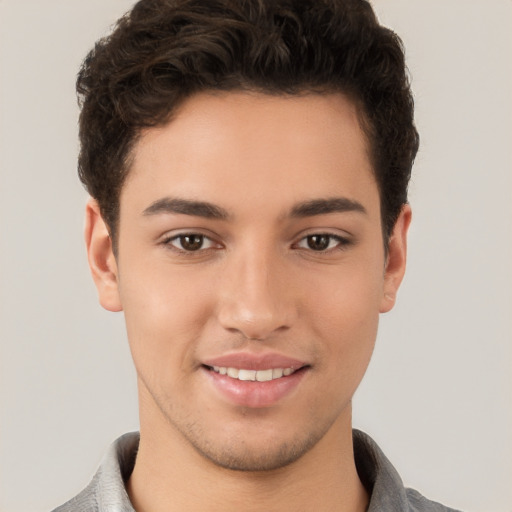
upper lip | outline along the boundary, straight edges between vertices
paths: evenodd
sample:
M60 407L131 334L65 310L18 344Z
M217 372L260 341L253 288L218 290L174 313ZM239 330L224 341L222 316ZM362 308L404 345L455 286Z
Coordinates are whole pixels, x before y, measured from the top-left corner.
M209 359L203 361L203 365L211 367L230 367L239 369L258 370L265 370L277 368L289 368L298 369L308 364L303 361L277 353L267 353L259 354L244 352L226 354Z

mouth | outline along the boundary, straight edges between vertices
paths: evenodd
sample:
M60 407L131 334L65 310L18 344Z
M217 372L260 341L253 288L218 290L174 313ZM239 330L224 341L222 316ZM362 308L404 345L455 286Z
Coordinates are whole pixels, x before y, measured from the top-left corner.
M241 381L267 382L287 377L305 367L297 368L290 367L282 368L271 368L262 370L246 369L241 369L233 367L217 366L206 366L207 369L221 375Z
M266 364L247 363L234 366L222 366L214 364L203 364L202 367L213 390L224 400L233 405L257 409L275 406L296 392L312 366L288 360L286 364L277 366Z

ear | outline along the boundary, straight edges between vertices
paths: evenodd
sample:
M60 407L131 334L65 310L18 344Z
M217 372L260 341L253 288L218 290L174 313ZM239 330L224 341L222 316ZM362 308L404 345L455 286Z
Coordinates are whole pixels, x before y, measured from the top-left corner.
M407 235L412 216L411 207L406 203L403 207L395 224L388 245L388 251L385 268L383 288L383 295L381 301L380 312L383 313L390 311L393 307L395 303L397 293L405 272L407 255Z
M87 204L86 208L85 225L85 239L88 257L89 266L98 292L100 304L107 310L115 312L121 311L122 309L118 286L118 272L110 235L106 225L101 215L98 203L94 199L90 199Z

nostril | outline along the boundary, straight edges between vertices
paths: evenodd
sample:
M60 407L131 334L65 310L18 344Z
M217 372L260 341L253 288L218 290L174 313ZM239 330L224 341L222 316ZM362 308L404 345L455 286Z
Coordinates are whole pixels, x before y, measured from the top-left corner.
M292 325L297 317L297 309L293 301L279 295L279 293L243 294L239 291L232 294L226 295L219 302L217 316L219 322L228 332L242 334L246 340L263 341L274 335L287 329Z

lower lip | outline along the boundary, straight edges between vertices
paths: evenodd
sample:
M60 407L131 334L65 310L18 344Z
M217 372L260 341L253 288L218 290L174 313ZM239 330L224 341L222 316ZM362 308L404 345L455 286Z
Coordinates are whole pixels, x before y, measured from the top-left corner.
M265 382L251 381L243 381L223 375L203 367L203 371L206 373L216 390L220 392L222 396L235 405L254 408L260 408L273 406L296 389L307 371L306 367L299 370L288 376L284 376L280 378Z

